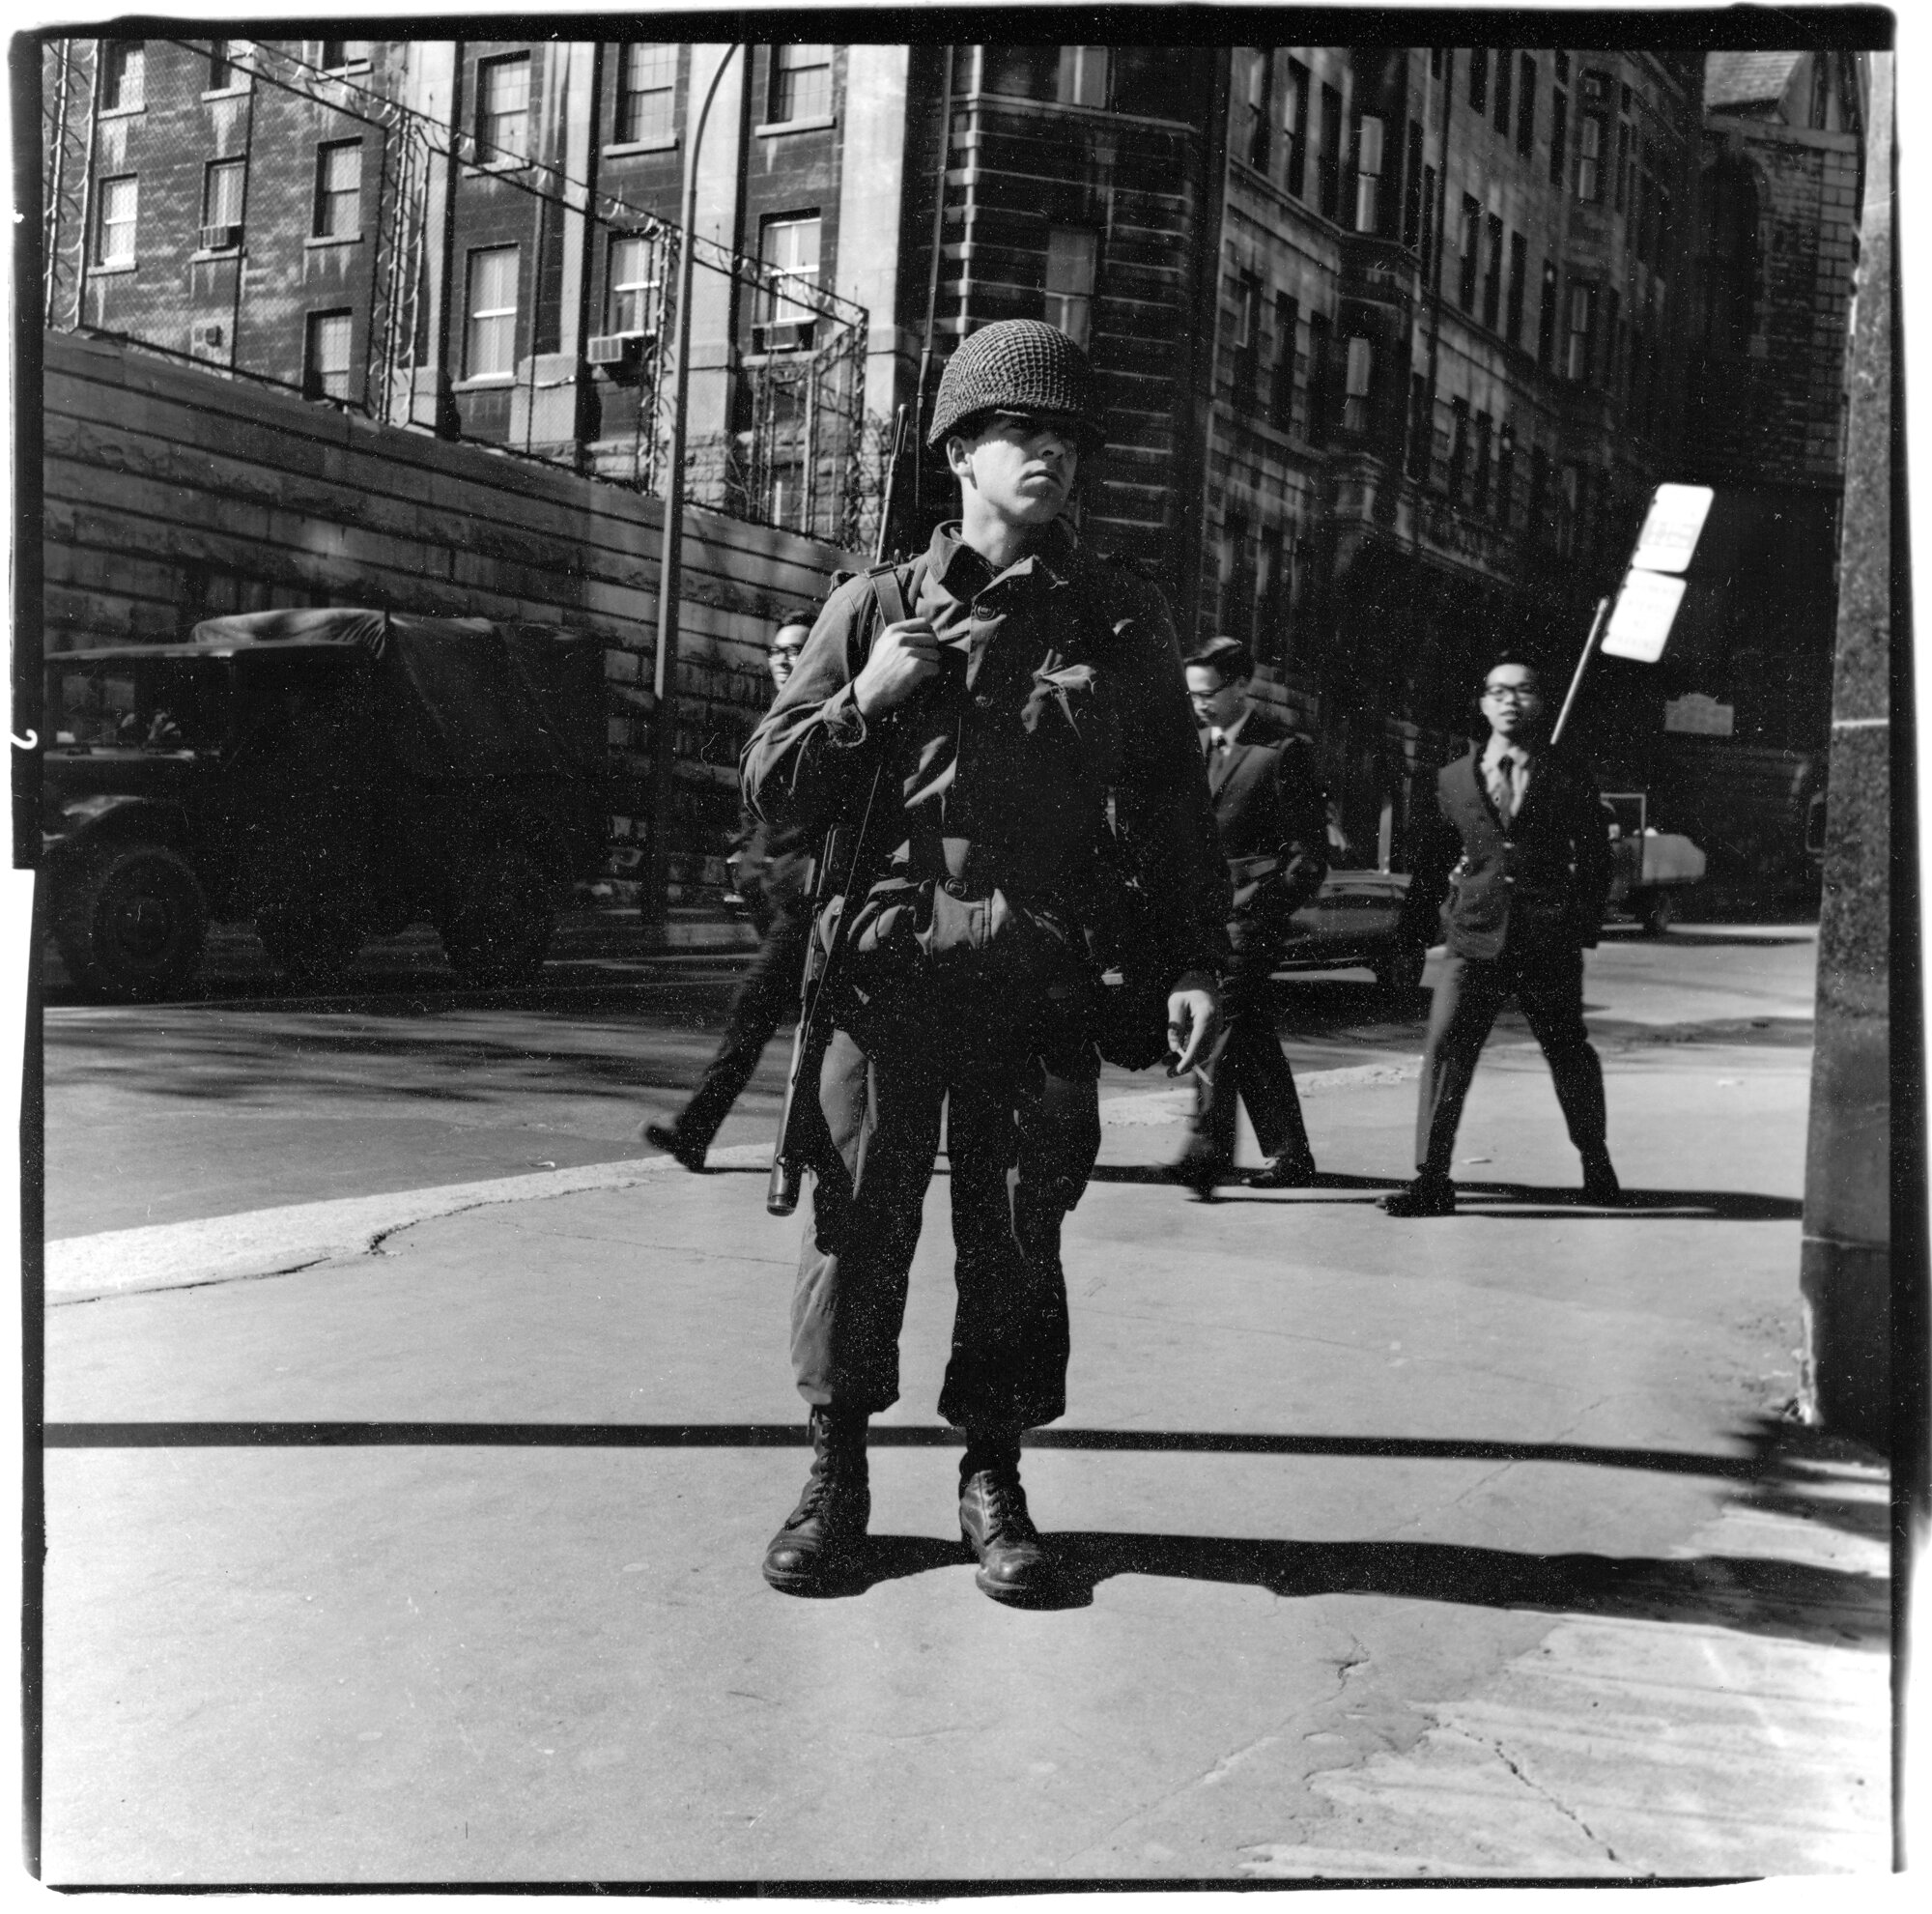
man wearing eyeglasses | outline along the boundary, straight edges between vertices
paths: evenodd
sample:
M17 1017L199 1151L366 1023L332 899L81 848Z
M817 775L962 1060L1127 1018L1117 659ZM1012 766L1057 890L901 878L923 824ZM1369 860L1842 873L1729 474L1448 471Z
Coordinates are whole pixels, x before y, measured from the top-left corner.
M793 1300L791 1351L796 1386L810 1408L814 1463L800 1500L768 1546L762 1571L773 1587L793 1595L837 1592L862 1560L868 1511L867 1419L895 1403L906 1291L944 1109L957 1302L938 1413L964 1433L956 1513L982 1592L1003 1603L1051 1598L1057 1566L1031 1520L1018 1471L1022 1434L1065 1414L1069 1337L1060 1225L1081 1195L1099 1150L1097 1042L1104 1024L1098 933L1129 879L1147 900L1147 931L1136 951L1164 1008L1178 1069L1190 1069L1213 1042L1229 892L1172 624L1154 587L1084 548L1064 520L1082 460L1101 439L1092 366L1068 336L1039 322L1010 320L972 332L947 361L927 436L960 486L960 510L911 565L856 579L828 599L792 679L745 750L742 782L758 814L804 827L857 826L876 789L876 847L818 933L843 942L817 1100L823 1129Z
M1607 1208L1620 1203L1622 1193L1608 1154L1603 1074L1582 1017L1583 950L1595 947L1612 871L1596 781L1579 759L1546 743L1545 703L1533 666L1505 656L1486 675L1479 705L1490 736L1437 775L1434 803L1420 827L1399 934L1420 948L1434 941L1438 919L1449 955L1435 992L1423 1064L1415 1140L1416 1179L1383 1203L1389 1214L1410 1217L1450 1215L1456 1201L1451 1170L1457 1128L1484 1043L1503 1003L1514 995L1548 1063L1570 1136L1582 1160L1584 1200Z
M760 934L759 952L733 997L721 1043L685 1107L669 1122L650 1121L642 1127L642 1137L695 1173L703 1171L709 1146L779 1027L796 1015L810 930L811 845L796 832L764 825L747 809L728 862L736 895ZM783 692L810 630L807 621L787 620L773 633L766 665L777 693Z

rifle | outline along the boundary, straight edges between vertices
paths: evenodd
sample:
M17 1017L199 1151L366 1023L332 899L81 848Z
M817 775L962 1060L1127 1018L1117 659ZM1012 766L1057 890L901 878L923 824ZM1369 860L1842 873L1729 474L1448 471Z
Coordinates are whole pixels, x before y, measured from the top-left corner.
M846 918L856 883L863 877L870 830L890 760L883 748L848 856L839 870L838 826L828 831L819 858L810 907L812 925L824 922L832 901L842 897L845 902L831 925L828 947L815 974L809 961L801 985L801 1006L766 1195L766 1209L772 1215L790 1215L797 1208L809 1146L805 1128L805 1111L816 1108L816 1075L830 1033L820 1014L846 943ZM909 430L908 408L897 407L874 557L875 568L884 564L897 475ZM895 578L874 576L874 589L884 624L898 621L908 615Z

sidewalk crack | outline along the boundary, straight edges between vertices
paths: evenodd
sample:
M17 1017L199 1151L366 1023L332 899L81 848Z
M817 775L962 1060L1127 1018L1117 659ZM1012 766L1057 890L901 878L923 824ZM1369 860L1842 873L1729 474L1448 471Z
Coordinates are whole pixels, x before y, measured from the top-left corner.
M1574 1825L1613 1864L1640 1877L1646 1877L1651 1871L1636 1868L1619 1855L1610 1842L1591 1828L1581 1815L1531 1776L1509 1753L1498 1739L1476 1734L1460 1725L1448 1724L1452 1730L1477 1745L1491 1749L1519 1781L1546 1801Z

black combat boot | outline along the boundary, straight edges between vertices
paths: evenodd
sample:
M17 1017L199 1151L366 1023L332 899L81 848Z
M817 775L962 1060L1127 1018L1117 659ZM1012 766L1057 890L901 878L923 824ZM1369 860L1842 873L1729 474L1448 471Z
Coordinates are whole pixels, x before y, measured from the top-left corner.
M1021 1604L1048 1592L1055 1581L1055 1563L1031 1521L1019 1473L1018 1442L970 1436L960 1466L960 1522L962 1538L980 1558L975 1584L993 1600Z
M831 1592L850 1577L862 1551L870 1511L867 1453L867 1416L813 1407L810 1419L814 1458L801 1500L769 1544L762 1568L766 1581L781 1592L805 1595Z

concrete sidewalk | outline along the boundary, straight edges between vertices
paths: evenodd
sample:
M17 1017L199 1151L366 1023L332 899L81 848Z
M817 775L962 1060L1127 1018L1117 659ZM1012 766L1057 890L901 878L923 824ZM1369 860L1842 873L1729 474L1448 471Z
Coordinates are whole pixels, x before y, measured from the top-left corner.
M1548 1075L1533 1052L1497 1048L1477 1079L1462 1138L1464 1214L1397 1223L1373 1207L1406 1161L1415 1088L1398 1066L1327 1073L1307 1096L1324 1186L1193 1205L1157 1171L1179 1146L1180 1099L1159 1084L1111 1101L1100 1174L1066 1230L1075 1349L1068 1416L1035 1441L1025 1473L1037 1521L1069 1555L1067 1606L1016 1614L977 1594L952 1511L952 1439L932 1414L951 1327L946 1177L935 1179L907 1317L901 1403L876 1425L871 1582L850 1600L788 1601L762 1585L758 1557L804 1473L803 1419L782 1347L796 1224L764 1216L756 1149L706 1178L639 1162L529 1178L396 1216L225 1219L257 1245L217 1268L212 1232L161 1271L147 1245L55 1245L48 1311L43 1870L49 1883L1251 1881L1284 1876L1691 1878L1882 1869L1889 1864L1888 1506L1881 1464L1778 1418L1796 1389L1798 1218L1809 1055L1769 1043L1635 1045L1607 1056L1613 1150L1635 1202L1618 1214L1581 1210Z

